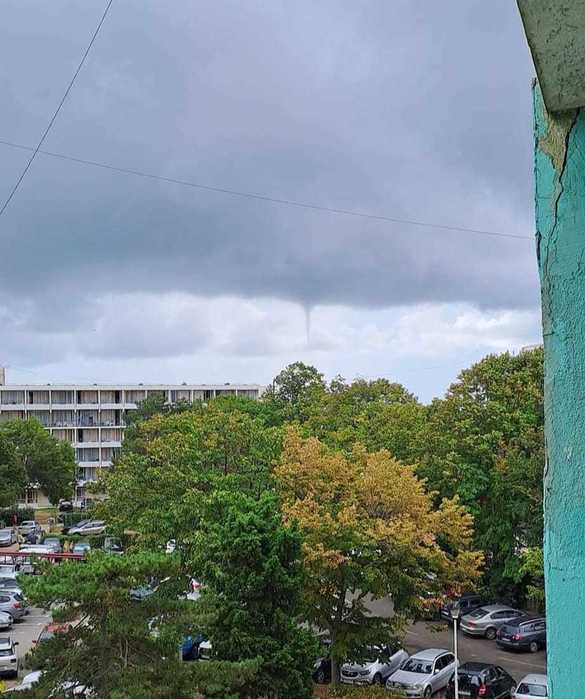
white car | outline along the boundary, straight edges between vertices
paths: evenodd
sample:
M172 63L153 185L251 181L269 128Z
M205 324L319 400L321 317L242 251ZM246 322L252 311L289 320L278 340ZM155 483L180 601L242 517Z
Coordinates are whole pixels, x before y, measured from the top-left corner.
M211 641L205 640L200 643L199 648L199 660L210 660L212 655L212 646Z
M406 697L410 699L429 699L432 695L446 687L457 666L453 653L444 649L429 649L417 653L409 658L399 670L391 675L385 686L396 695Z
M341 666L340 677L342 683L356 685L370 685L375 684L383 686L390 675L394 673L409 657L408 653L400 648L391 649L386 646L370 647L363 662L357 663L345 663Z
M16 647L19 643L14 641L9 637L0 637L0 675L8 675L17 678L20 667L20 661L18 657Z
M90 535L98 535L104 533L106 528L106 522L98 520L92 520L80 526L73 527L69 530L68 534L75 535L73 534Z
M7 578L16 579L18 572L16 565L8 564L0 564L0 578Z
M2 692L4 694L10 694L14 692L26 691L31 689L39 680L41 676L42 672L40 671L35 671L26 675L22 680L20 684Z
M12 615L7 612L0 611L0 629L6 630L7 629L11 629L14 621Z
M520 682L514 694L514 699L539 699L549 696L548 691L547 675L541 674L527 674Z

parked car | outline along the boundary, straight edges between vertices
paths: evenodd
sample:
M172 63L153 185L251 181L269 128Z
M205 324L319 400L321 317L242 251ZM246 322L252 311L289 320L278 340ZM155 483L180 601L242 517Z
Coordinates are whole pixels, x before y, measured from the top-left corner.
M36 521L32 520L26 520L21 522L18 526L18 530L19 534L25 536L32 532L36 531L41 530L40 526Z
M546 646L546 619L541 616L530 616L526 615L518 618L504 625L498 630L496 642L499 647L509 650L528 650L534 653Z
M483 606L462 617L460 625L461 630L466 634L473 636L481 636L491 640L495 639L499 628L513 620L526 614L521 611L502 604L495 604Z
M16 578L9 577L5 578L0 578L0 591L7 590L19 592L22 592L20 583Z
M34 685L38 683L40 679L42 672L37 670L37 671L32 672L23 677L21 683L1 693L6 694L11 694L15 692L27 691L34 687Z
M5 528L0 530L0 547L10 546L17 543L17 534L14 528Z
M199 648L199 660L210 660L212 656L212 646L211 641L205 640L200 643Z
M513 677L500 667L491 664L478 662L469 662L460 666L457 673L458 681L459 697L463 698L480 699L512 699L513 693L516 688L516 683ZM453 699L455 695L454 686L455 674L454 672L449 682L447 694L448 699Z
M80 542L76 542L73 547L72 553L76 554L80 554L86 556L87 552L91 550L91 544L85 540Z
M540 699L549 695L548 690L547 676L543 674L528 674L520 682L513 697L515 699Z
M356 663L345 663L341 666L340 679L342 683L357 685L385 685L389 676L397 670L409 657L408 653L401 648L391 648L385 645L369 647L364 660Z
M104 533L106 528L106 524L105 521L97 520L89 520L83 524L79 524L69 529L68 534L75 535L73 534L90 535L98 535Z
M27 613L27 604L21 593L10 590L0 590L0 611L10 614L14 620L22 619Z
M64 534L75 533L71 531L77 528L77 530L81 528L87 524L92 520L89 519L84 519L76 523L69 526L63 526L62 533Z
M19 572L19 566L14 564L0 564L0 578L11 578L16 579Z
M183 662L191 661L199 659L199 650L200 644L206 640L202 634L197 634L193 636L191 635L184 638L181 648L181 655Z
M402 667L391 675L385 686L396 694L414 699L429 699L434 693L446 688L457 666L453 653L443 649L430 649L417 653L409 658Z
M42 545L50 549L54 553L62 553L62 545L60 539L57 537L47 537L42 541Z
M57 634L65 634L69 632L73 625L68 622L63 623L50 623L44 626L37 638L32 641L33 645L38 645L51 639Z
M17 654L16 646L19 645L17 641L13 641L10 637L0 637L0 675L7 675L13 677L17 677L20 669L20 661Z
M0 614L0 629L6 630L7 629L11 629L14 619L9 613L1 611Z
M441 608L440 614L441 618L451 624L453 621L451 612L456 603L458 604L460 611L460 617L461 617L482 606L486 602L478 594L465 594L459 598L443 605Z
M70 501L64 500L60 500L59 503L58 508L59 512L72 512L74 508L72 503Z
M106 552L114 554L123 554L123 547L122 542L119 538L115 537L106 537L104 541L103 547Z

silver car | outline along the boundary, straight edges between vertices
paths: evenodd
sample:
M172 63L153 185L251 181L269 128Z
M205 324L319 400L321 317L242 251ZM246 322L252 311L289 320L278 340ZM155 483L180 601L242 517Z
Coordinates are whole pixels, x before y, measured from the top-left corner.
M14 621L12 616L9 613L1 611L0 614L0 629L6 630L7 629L11 629Z
M429 699L432 695L446 687L458 664L452 652L444 649L429 649L417 653L409 658L402 667L391 675L385 686L396 695L416 699Z
M32 520L28 520L21 522L18 526L18 530L21 535L25 536L33 532L41 530L40 525L36 521Z
M524 612L502 604L494 604L492 605L485 605L462 617L460 624L461 630L466 634L474 636L481 636L491 640L495 639L499 628L512 620L525 614Z
M27 614L27 605L21 594L8 590L0 590L0 611L8 613L14 620L20 619Z
M346 684L359 685L371 685L373 684L384 685L390 675L398 669L409 657L408 653L400 648L391 649L386 646L374 647L369 649L365 659L359 663L346 663L342 665L340 675L341 682Z
M17 543L17 534L14 528L5 528L0 530L0 546L10 546Z
M520 682L513 696L516 699L541 699L549 696L548 689L547 675L541 674L528 674Z
M0 637L0 675L9 675L17 678L20 667L20 662L17 653L16 647L19 643L13 641L8 637Z

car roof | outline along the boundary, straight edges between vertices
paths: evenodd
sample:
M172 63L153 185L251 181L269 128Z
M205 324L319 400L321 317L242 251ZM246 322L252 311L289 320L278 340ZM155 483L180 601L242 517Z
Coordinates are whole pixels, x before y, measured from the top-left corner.
M494 603L496 604L483 605L480 607L488 612L500 611L509 609L516 611L516 608L509 605L498 603Z
M475 672L479 673L488 668L493 667L493 664L489 663L479 662L467 662L459 667L459 671L468 671Z
M522 678L520 682L537 684L547 685L547 675L541 674L531 673Z
M420 651L416 653L411 656L412 658L428 660L433 660L437 657L449 651L445 649L441 649L431 648L433 649L428 649Z
M532 623L538 621L546 621L545 617L541 615L535 615L527 614L520 617L515 618L512 623L508 624L509 626L514 624L514 626L523 624L528 623Z

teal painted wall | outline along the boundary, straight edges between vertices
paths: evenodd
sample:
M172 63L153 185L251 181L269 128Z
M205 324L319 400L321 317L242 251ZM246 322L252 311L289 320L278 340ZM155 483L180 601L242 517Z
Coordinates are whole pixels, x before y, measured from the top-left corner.
M534 87L537 254L541 281L545 356L545 426L548 456L545 471L545 562L549 683L552 699L583 699L585 695L585 473L585 110L573 111L554 117L546 113L539 87Z

